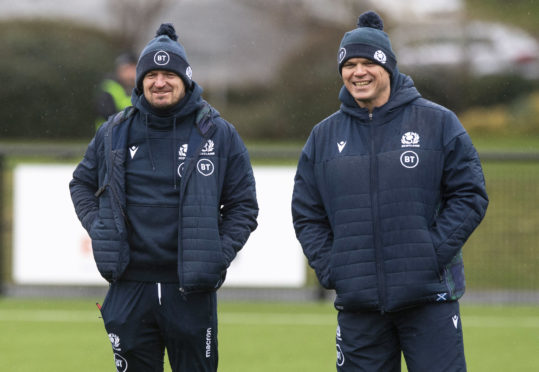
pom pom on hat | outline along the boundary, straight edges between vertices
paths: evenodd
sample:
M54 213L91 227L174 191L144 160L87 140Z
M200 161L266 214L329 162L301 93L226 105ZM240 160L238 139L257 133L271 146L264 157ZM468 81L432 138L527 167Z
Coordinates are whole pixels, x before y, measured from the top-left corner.
M383 21L377 13L373 11L368 11L359 16L357 26L360 27L368 27L376 29L383 31L384 27Z
M160 37L158 36L164 35L168 36L171 40L175 41L179 40L175 30L174 26L170 23L162 23L156 33L155 37Z
M150 41L142 51L137 63L136 72L136 87L140 93L142 90L142 82L146 74L153 70L164 70L173 72L179 76L183 81L186 88L190 88L192 84L192 70L188 62L184 48L178 41L178 37L174 27L171 23L163 23L158 28L155 38Z
M359 57L369 59L383 67L389 72L392 79L396 68L397 61L391 46L390 38L383 30L384 26L383 21L379 15L373 11L369 11L360 15L358 19L357 28L346 33L341 42L338 54L338 63L339 73L341 72L343 64L349 59Z

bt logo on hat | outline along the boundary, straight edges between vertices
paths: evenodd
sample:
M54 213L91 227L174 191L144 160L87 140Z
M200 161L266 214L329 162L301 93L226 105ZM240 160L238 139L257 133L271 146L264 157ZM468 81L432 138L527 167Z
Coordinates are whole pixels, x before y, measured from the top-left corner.
M162 50L159 51L154 54L154 63L161 66L166 65L169 63L170 59L170 57L168 53Z

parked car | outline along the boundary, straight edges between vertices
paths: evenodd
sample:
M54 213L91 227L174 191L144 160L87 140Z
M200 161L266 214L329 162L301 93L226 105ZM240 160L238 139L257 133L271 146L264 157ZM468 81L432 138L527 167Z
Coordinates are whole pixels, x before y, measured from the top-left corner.
M400 26L391 30L392 40L400 68L403 72L429 68L458 68L476 76L482 76L494 74L517 74L526 78L535 79L539 78L539 45L536 39L522 30L501 24L478 21L473 21L462 23L442 23L434 25Z

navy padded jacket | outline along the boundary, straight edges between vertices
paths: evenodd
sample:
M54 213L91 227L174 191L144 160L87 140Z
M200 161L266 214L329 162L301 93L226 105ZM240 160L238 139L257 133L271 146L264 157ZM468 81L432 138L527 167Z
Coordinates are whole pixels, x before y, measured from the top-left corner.
M394 311L427 302L456 300L464 294L465 285L462 256L462 246L484 216L488 203L483 173L478 155L466 131L452 112L421 97L409 77L399 74L393 83L390 100L383 106L373 110L372 114L358 106L345 88L340 89L341 109L314 127L301 153L296 174L292 202L293 221L296 235L311 266L323 287L336 290L335 306L338 310L349 311L367 310Z
M247 150L233 126L221 118L211 106L204 102L197 115L196 126L191 132L179 190L180 195L178 253L178 274L180 290L185 293L216 290L222 285L229 265L257 225L256 220L258 213L254 178ZM98 131L88 147L83 159L75 169L69 188L77 216L91 237L94 256L100 274L109 282L119 279L128 265L130 252L128 244L125 213L126 207L124 163L128 152L127 145L128 127L133 120L143 120L130 108L107 121ZM202 150L211 138L213 148L211 154Z

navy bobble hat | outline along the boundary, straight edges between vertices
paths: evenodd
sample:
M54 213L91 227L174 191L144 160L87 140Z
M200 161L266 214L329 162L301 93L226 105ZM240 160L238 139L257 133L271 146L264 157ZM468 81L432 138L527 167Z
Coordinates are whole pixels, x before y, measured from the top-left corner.
M396 67L397 61L394 53L392 49L389 37L383 30L384 27L383 22L379 15L373 11L369 11L360 15L358 21L357 28L345 34L340 44L340 48L338 54L338 61L339 73L341 73L343 64L350 58L360 57L369 59L383 67L389 72L392 78Z
M173 72L179 76L183 81L187 89L191 86L192 70L188 62L184 48L178 41L178 37L173 25L169 23L165 23L160 25L159 29L157 30L155 38L150 41L141 52L136 68L136 86L139 91L142 91L142 82L146 74L153 70L164 70Z

